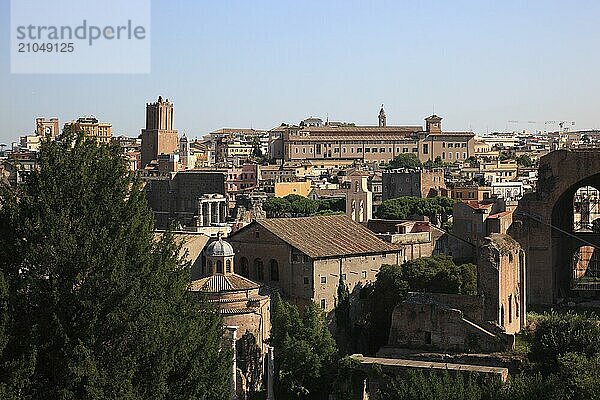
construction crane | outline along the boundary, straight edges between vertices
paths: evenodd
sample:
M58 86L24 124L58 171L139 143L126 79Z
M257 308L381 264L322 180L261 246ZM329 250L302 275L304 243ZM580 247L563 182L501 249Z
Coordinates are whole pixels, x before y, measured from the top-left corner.
M533 125L558 125L559 133L564 133L568 132L569 128L567 127L576 125L576 121L564 121L566 120L559 121L549 120L543 121L526 120L528 121L514 120L508 120L506 124L516 124L520 125L524 124Z

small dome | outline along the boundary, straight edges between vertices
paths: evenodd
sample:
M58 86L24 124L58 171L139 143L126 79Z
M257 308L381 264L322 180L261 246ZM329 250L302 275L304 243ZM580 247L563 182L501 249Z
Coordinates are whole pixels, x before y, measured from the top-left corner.
M205 256L212 257L221 257L234 256L234 252L233 248L230 244L219 237L219 239L209 244L205 250Z

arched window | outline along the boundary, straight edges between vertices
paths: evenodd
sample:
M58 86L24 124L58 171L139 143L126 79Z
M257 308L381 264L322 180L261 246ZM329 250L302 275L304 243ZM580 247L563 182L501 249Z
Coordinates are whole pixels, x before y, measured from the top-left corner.
M600 230L599 218L600 220L600 212L599 208L600 194L598 190L591 186L585 186L578 189L575 194L573 200L573 230L576 232L596 232Z
M273 258L270 262L270 279L273 281L279 281L279 275L278 262L274 259Z
M231 273L232 272L231 269L231 260L227 259L229 260L226 260L226 271L227 273Z
M223 264L221 260L218 260L216 263L216 272L220 274L224 273L223 272Z
M247 278L249 278L249 265L248 260L246 257L242 257L240 260L240 271L241 275Z
M214 273L214 269L212 260L209 260L207 263L208 269L207 274L212 274Z
M264 280L264 266L262 260L258 258L254 260L254 270L255 278L259 280Z
M504 306L502 303L500 306L499 324L502 326L504 326Z

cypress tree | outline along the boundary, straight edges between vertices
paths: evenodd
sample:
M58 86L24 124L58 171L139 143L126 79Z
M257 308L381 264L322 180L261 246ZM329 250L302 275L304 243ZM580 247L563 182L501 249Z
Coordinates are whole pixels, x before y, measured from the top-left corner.
M0 335L4 334L8 340L4 349L0 338L0 394L4 398L43 399L227 399L231 360L230 351L221 350L222 322L217 312L204 303L199 304L187 295L190 265L180 257L180 248L169 233L156 240L153 231L153 216L147 205L140 181L130 174L117 146L99 145L83 136L65 132L60 140L42 143L38 170L32 172L23 185L17 188L2 187L0 194L0 270L4 276L0 290L0 300L6 298L6 312L0 321Z

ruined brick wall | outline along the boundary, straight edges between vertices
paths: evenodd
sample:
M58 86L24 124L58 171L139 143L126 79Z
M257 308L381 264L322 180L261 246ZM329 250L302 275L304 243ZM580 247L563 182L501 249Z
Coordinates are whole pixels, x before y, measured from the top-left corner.
M393 312L388 346L403 348L417 348L448 351L490 352L503 350L504 346L497 336L464 319L463 313L459 310L435 304L424 304L405 302L398 305Z
M493 234L485 239L479 251L477 266L478 266L478 292L485 297L484 319L495 323L503 327L507 333L518 333L525 324L525 269L523 253L519 244L508 235L498 234Z

